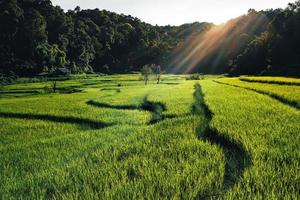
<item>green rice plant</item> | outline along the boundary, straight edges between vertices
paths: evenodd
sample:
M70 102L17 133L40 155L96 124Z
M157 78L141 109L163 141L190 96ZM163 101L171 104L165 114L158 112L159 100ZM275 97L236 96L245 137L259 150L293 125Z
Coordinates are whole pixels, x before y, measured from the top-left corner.
M242 81L249 82L266 83L274 84L285 85L293 85L300 86L300 79L298 78L279 77L267 77L269 76L261 77L255 77L247 76L243 76L239 78Z
M300 86L286 85L271 84L267 83L247 82L234 78L230 79L226 78L228 79L222 79L216 80L217 82L231 85L248 89L264 94L268 95L284 103L294 107L298 109L300 108Z
M207 79L199 81L185 81L186 75L162 75L162 85L150 80L147 86L139 79L139 75L114 75L110 76L89 76L58 82L57 91L75 87L80 92L58 93L43 93L43 88L52 82L36 83L26 83L4 86L0 97L0 199L187 199L297 199L299 195L299 121L300 117L299 110L285 105L277 100L250 90L217 83L212 80L227 82L240 80L232 79L220 79L212 76ZM155 122L149 123L154 118Z
M211 196L223 187L224 167L225 163L222 151L219 147L198 139L196 128L205 122L203 117L194 115L190 113L193 102L194 82L182 82L178 85L158 84L150 82L146 87L142 82L137 81L137 76L125 75L102 77L90 79L79 79L60 82L57 88L70 87L80 88L83 92L66 94L46 94L26 96L15 98L8 97L0 99L0 163L0 196L5 199L18 198L25 198L34 199L38 198L63 199L79 198L90 199L128 199L137 198L160 199L183 198L187 199L196 198L206 195ZM153 124L148 124L152 114L152 109L123 109L125 105L130 105L134 108L142 105L146 96L149 102L157 102L165 105L165 110L160 114L175 113L180 114L175 117L165 119ZM40 90L45 83L10 86L6 89L27 90L31 89ZM120 81L122 85L122 92L118 93L114 90L101 90L105 88L114 88ZM87 103L92 101L101 103L108 106L93 106ZM178 86L178 91L173 89ZM167 95L158 96L163 93Z
M297 199L299 195L300 162L299 145L300 138L299 134L300 126L300 111L287 106L268 96L251 91L245 89L217 83L210 80L206 80L201 82L202 87L205 94L205 101L213 114L213 118L211 122L212 128L216 129L219 133L244 146L246 151L251 155L252 162L252 166L246 170L238 183L221 198L228 199ZM228 79L226 81L233 81Z

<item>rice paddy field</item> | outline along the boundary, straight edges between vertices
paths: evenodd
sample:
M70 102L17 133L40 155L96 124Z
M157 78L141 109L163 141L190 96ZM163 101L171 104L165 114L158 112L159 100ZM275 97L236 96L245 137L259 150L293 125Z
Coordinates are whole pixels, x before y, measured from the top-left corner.
M91 76L57 82L57 93L48 93L46 88L51 87L52 82L26 83L4 86L0 90L0 199L300 199L300 90L299 79L276 77L244 77L232 78L208 76L201 80L186 80L186 75L163 75L161 85L153 80L146 86L139 75L113 75L111 76Z

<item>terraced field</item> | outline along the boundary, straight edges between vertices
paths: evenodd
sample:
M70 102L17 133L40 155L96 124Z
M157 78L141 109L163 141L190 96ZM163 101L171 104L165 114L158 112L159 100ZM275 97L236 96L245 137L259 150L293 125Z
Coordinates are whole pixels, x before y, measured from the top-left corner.
M268 84L269 79L266 79L267 81L262 83L260 82L253 82L243 81L246 79L240 78L242 79L233 78L231 79L215 80L215 82L220 83L221 83L250 90L266 95L267 95L280 101L285 104L287 104L293 107L300 109L300 94L299 89L300 87L297 85L291 85L291 82L283 82L274 84L272 83L277 81L278 80L274 77L274 81ZM264 80L262 78L258 80ZM297 83L296 81L295 84Z
M295 84L280 85L273 82L249 82L238 79L220 78L216 79L211 76L199 81L186 81L184 75L165 75L161 84L157 85L154 81L145 86L138 75L115 75L113 76L92 77L58 82L58 92L48 94L43 88L52 83L17 84L3 87L0 93L0 191L1 199L128 199L294 199L299 198L300 180L300 137L299 86Z
M294 85L299 86L300 84L300 80L298 78L280 77L257 77L246 76L238 78L243 81L249 82L266 83L274 84L285 85Z

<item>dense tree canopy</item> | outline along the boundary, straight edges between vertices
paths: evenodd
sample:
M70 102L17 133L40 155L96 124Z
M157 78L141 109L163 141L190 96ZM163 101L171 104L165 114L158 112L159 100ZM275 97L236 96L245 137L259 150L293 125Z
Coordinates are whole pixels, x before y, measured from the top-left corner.
M0 13L0 57L0 73L8 73L11 71L21 75L33 75L41 72L54 70L52 68L67 67L71 69L73 73L90 72L128 72L134 70L139 70L143 65L162 61L167 53L176 44L161 27L153 26L142 22L138 19L130 16L120 15L103 10L82 10L78 7L65 13L59 6L54 7L50 0L1 0Z
M249 42L236 58L233 63L233 72L237 74L264 74L287 75L300 75L300 5L300 1L290 4L287 8L283 10L279 9L275 10L270 10L263 12L266 16L269 16L271 21L268 25L266 30Z
M98 9L90 10L82 10L78 7L66 12L57 6L53 6L50 0L0 0L0 73L7 74L13 73L24 76L31 76L43 72L50 72L60 67L67 67L74 73L90 73L94 72L113 73L123 73L133 71L138 71L146 64L158 64L168 72L194 72L217 73L248 74L273 73L294 75L299 74L300 58L300 2L289 4L286 9L267 10L258 12L252 9L245 15L232 20L220 27L209 23L199 23L185 24L181 26L153 26L133 17Z

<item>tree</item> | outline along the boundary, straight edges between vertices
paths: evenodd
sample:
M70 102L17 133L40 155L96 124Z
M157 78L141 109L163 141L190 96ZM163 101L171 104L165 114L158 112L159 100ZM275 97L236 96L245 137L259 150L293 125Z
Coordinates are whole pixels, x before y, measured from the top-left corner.
M18 6L16 0L7 0L3 1L0 1L0 57L0 73L4 73L8 75L9 71L13 70L17 57L16 52L16 48L18 48L18 44L16 42L16 37L20 29L20 25L22 22L24 16L22 15L24 14L23 9Z
M151 67L156 75L157 83L158 85L160 82L161 77L162 69L161 71L161 66L159 65L152 64Z
M57 82L58 81L54 80L52 82L51 88L52 86L53 93L56 93L57 87Z
M272 17L272 19L269 24L267 30L249 41L248 45L246 47L236 58L233 63L233 72L236 74L258 74L267 73L273 75L300 75L300 41L299 37L300 31L299 24L300 16L299 12L300 4L300 0L295 3L291 3L285 10L279 9L266 11L267 16Z
M95 57L95 50L91 38L86 31L87 27L88 28L82 20L78 20L75 24L76 27L74 31L71 35L70 38L70 42L68 50L68 56L70 60L75 62L78 67L80 68L82 72L93 72L93 69L90 64L93 60Z
M231 20L222 26L216 26L210 23L194 23L177 26L153 26L131 16L121 15L104 10L83 10L78 7L74 10L66 12L58 6L53 6L50 0L0 0L0 72L6 75L11 71L18 75L27 76L33 76L41 71L50 70L56 67L67 66L75 73L89 72L120 73L135 71L140 71L141 67L149 63L165 66L168 72L182 73L189 68L189 72L216 73L228 73L231 68L237 73L244 73L259 74L269 65L268 71L278 71L282 74L286 73L289 65L300 72L300 28L299 24L300 18L300 1L289 4L286 9L272 9L261 11L249 10L248 14ZM157 73L154 67L158 84L162 73ZM108 71L105 66L110 66Z
M151 67L148 65L144 65L142 68L141 73L144 79L145 83L146 86L148 83L149 77L152 73Z
M36 48L37 60L40 66L42 66L42 69L39 69L39 72L44 71L53 71L58 68L64 67L67 63L66 59L66 55L64 51L60 50L57 45L51 45L47 43L42 43L44 44L39 44Z
M59 6L53 6L50 0L32 0L28 1L6 0L0 0L0 70L2 73L12 71L22 75L34 75L42 70L49 70L55 65L63 65L61 64L53 64L55 59L59 57L64 59L57 60L57 62L69 64L79 72L106 72L107 70L103 68L106 64L110 66L110 72L113 73L127 72L133 70L140 70L140 66L142 66L153 61L158 63L163 61L164 56L170 48L165 47L175 47L177 43L172 36L167 33L173 31L171 27L167 29L142 22L138 19L131 16L119 15L115 13L103 10L96 9L92 10L83 10L78 7L65 13ZM59 50L57 56L53 56L54 44ZM70 63L75 63L76 68Z

